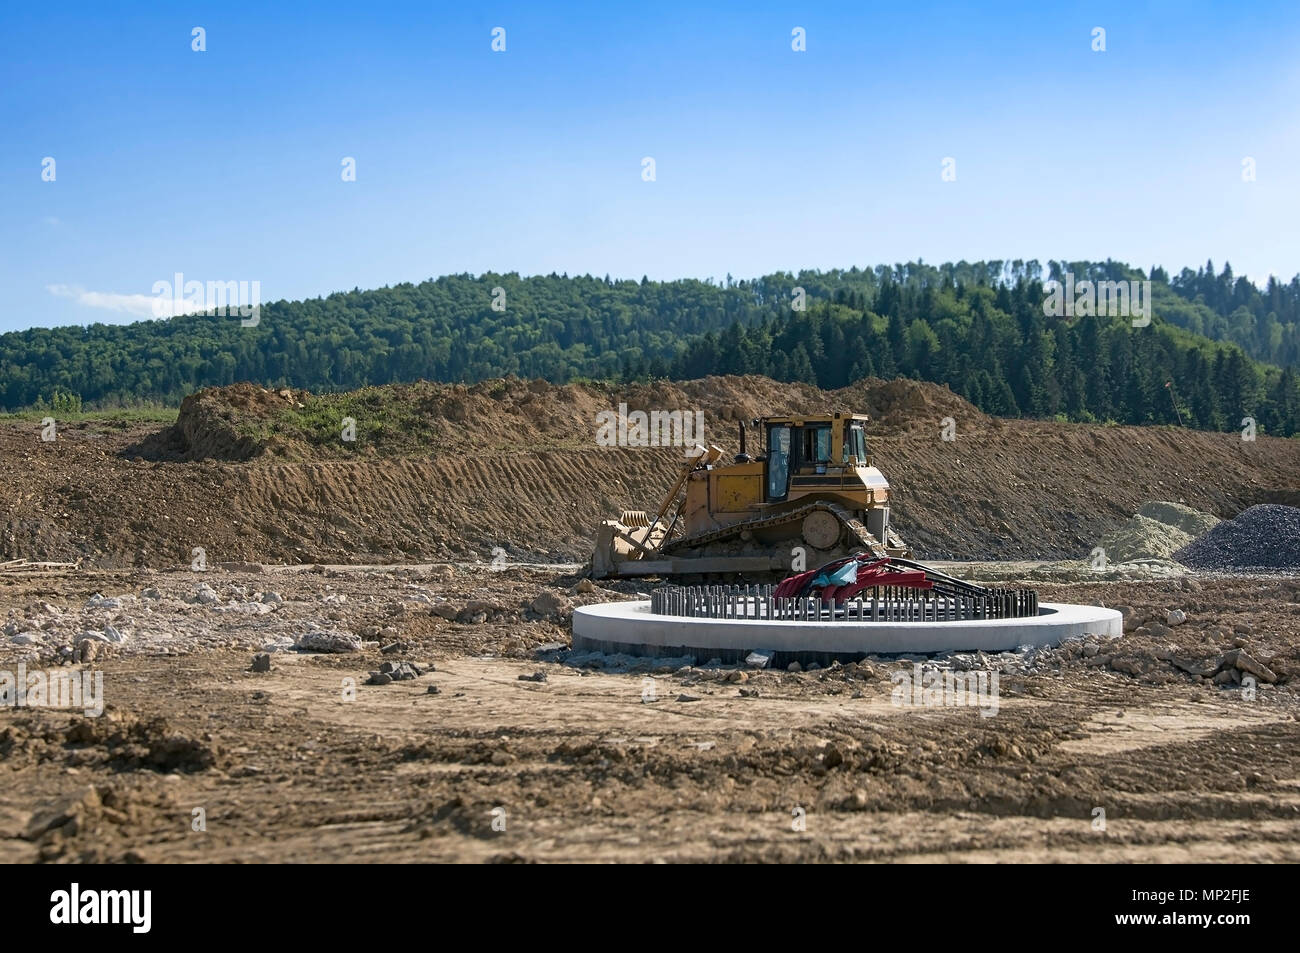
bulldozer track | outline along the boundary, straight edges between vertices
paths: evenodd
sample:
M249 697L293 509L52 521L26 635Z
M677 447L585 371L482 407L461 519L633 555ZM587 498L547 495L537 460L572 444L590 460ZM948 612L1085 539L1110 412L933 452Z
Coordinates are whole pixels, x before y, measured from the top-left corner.
M766 519L746 521L717 530L693 535L668 542L662 548L663 554L671 554L681 550L737 537L746 530L760 530L800 521L812 512L820 510L831 512L856 540L857 545L882 557L887 555L885 548L853 514L841 505L824 501L818 501Z

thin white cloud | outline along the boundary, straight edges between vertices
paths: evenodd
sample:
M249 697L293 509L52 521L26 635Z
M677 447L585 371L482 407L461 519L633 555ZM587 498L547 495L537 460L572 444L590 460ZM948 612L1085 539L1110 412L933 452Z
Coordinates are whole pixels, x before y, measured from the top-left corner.
M163 318L177 314L190 313L199 309L183 306L177 310L170 297L161 299L157 296L141 294L121 294L109 292L88 291L80 287L61 284L47 285L47 290L55 296L70 299L85 307L117 312L144 318L153 318L161 316L154 311L156 303L161 309Z

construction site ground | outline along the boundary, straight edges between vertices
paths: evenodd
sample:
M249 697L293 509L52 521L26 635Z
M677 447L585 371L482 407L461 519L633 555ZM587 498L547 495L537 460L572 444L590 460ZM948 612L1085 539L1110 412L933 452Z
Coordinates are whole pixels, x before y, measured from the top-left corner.
M3 579L2 604L128 616L132 638L90 663L104 674L105 715L18 709L0 715L0 845L13 861L416 861L703 860L1300 861L1300 708L1293 686L1261 682L1253 695L1188 674L1169 660L1212 660L1242 646L1283 678L1300 669L1300 579L1249 578L1038 584L1048 600L1126 604L1140 617L1180 608L1189 616L1169 637L1131 634L1087 657L1082 647L990 656L981 664L1000 673L1000 705L991 718L974 707L902 707L893 703L893 673L910 673L919 660L892 658L798 674L613 658L565 657L566 625L528 609L546 592L562 605L631 597L634 586L578 592L573 574L434 568L405 571L343 570L204 574L221 603L194 604L195 573L120 572ZM400 648L336 654L273 651L270 672L249 671L270 630L264 618L221 609L262 590L279 593L275 632L341 627ZM363 684L385 659L432 663L425 675L380 686ZM136 594L153 589L147 623L140 608L78 610L94 594ZM463 623L435 614L439 601L474 613Z
M0 668L103 673L104 715L35 708L0 708L0 858L11 861L493 861L1300 861L1300 576L1191 574L1167 565L1097 568L1088 555L1098 539L1150 499L1173 499L1229 519L1251 503L1286 499L1300 470L1300 442L1173 431L989 420L944 391L904 383L893 404L868 390L845 401L878 400L878 462L897 487L896 524L922 556L972 579L1034 585L1043 600L1123 607L1125 637L986 656L885 657L813 671L764 671L678 660L576 655L568 650L570 612L583 603L635 598L654 581L587 581L578 567L594 521L623 506L645 508L668 483L675 450L599 449L565 442L559 424L521 448L505 430L486 445L429 455L353 460L323 452L198 459L143 424L74 423L45 445L34 422L0 424L2 558L73 564L0 570ZM896 705L894 690L919 667L997 672L998 708ZM724 380L713 385L736 420L768 403L773 413L824 398L782 385ZM350 633L361 643L355 652L300 651L293 646L310 633ZM365 684L384 663L412 662L424 674L384 684ZM462 389L451 422L502 395ZM940 411L959 420L956 444L941 440ZM671 385L666 407L699 398L687 385ZM81 658L84 633L95 633L93 658ZM550 407L562 396L523 384Z

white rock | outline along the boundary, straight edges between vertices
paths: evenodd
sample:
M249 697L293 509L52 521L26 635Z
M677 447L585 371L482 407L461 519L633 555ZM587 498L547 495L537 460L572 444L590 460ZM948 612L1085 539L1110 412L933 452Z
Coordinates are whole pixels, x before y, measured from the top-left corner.
M105 597L100 593L96 593L87 600L85 608L114 609L119 609L123 607L124 601L122 597Z
M36 633L30 632L21 632L11 636L11 643L18 645L31 645L37 642L38 637Z
M1169 610L1167 617L1167 625L1174 626L1181 624L1186 621L1186 613L1180 609Z
M279 593L272 591L262 594L262 602L269 605L281 605L285 601Z
M216 611L240 613L250 615L264 615L274 611L273 606L262 602L237 602L214 606Z
M345 632L331 632L319 630L312 630L296 639L295 646L301 650L321 652L351 652L360 651L363 646L362 640L353 634Z
M201 583L194 590L191 597L191 601L204 605L210 605L218 603L221 601L219 594L210 586L205 583Z
M104 639L110 642L119 643L126 641L126 635L112 625L106 625L103 631Z

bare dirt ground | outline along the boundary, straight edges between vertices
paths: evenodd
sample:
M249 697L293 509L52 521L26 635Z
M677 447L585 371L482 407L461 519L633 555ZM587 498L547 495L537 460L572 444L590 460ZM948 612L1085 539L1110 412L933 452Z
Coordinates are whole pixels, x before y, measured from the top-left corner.
M1300 861L1300 579L1183 577L1142 581L1035 582L1045 599L1125 606L1131 630L1121 639L1003 655L881 659L798 674L568 653L567 615L573 604L635 597L636 584L594 588L570 571L439 566L384 570L326 569L199 573L132 570L0 577L0 605L10 628L35 633L27 645L1 643L0 666L102 671L106 712L98 719L44 708L0 711L0 856L11 861L977 861ZM992 718L971 707L897 707L891 677L918 664L999 671L1001 703ZM315 630L355 632L366 644L360 651L334 654L292 651L291 639ZM60 664L79 631L119 634L89 663ZM386 660L429 667L417 678L378 686L363 683ZM270 650L270 672L249 671L255 652ZM1187 613L1181 625L1163 625L1171 608Z

